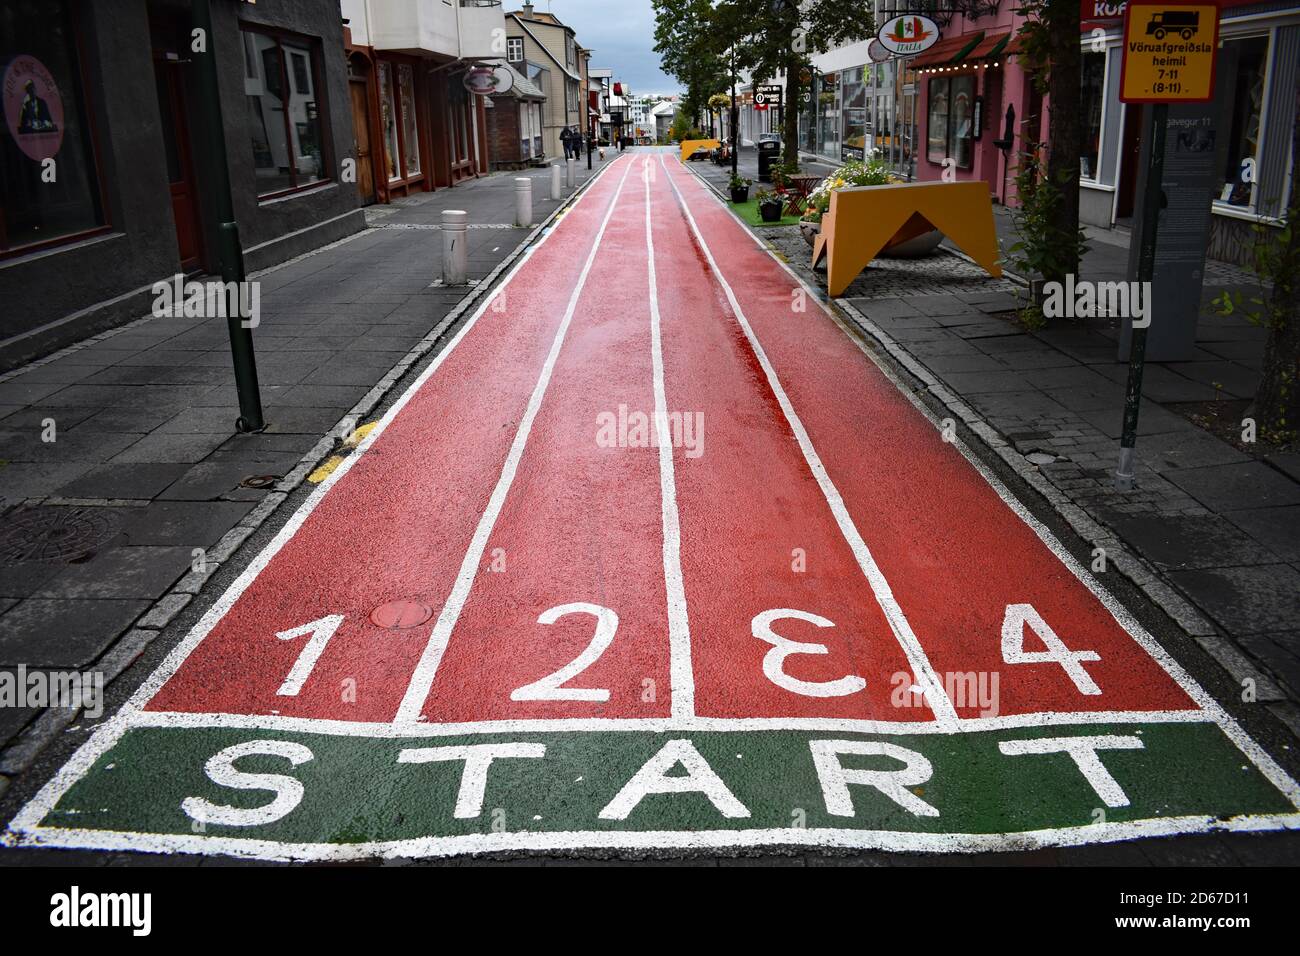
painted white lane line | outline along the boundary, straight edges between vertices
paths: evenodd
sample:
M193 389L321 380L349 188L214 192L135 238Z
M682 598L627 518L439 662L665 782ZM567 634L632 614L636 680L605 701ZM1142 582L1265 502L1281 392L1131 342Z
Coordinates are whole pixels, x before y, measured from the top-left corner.
M669 425L662 345L661 320L657 290L657 274L653 233L651 180L653 171L652 160L648 158L642 165L646 204L646 238L648 250L651 343L655 405L655 422L660 470L663 536L663 553L670 649L671 713L675 720L688 719L695 716L695 695L689 622L681 562L680 524L675 485L674 449Z
M132 717L131 727L210 729L215 728L242 729L376 739L409 739L519 733L716 732L792 731L904 735L941 735L955 732L938 725L934 720L889 722L846 718L800 718L778 717L750 718L564 718L542 719L529 718L436 724L395 725L280 716L171 713L141 711ZM1180 711L1045 713L962 719L956 733L968 734L1017 728L1040 728L1086 724L1182 724L1215 723L1212 716L1200 710Z
M1187 816L1124 822L1107 822L1006 834L922 832L817 828L747 829L698 831L558 831L545 833L509 832L349 844L287 843L242 838L49 828L26 836L21 845L229 856L248 859L294 862L436 857L496 852L583 849L699 849L772 846L778 845L911 852L962 853L1029 850L1038 848L1080 846L1153 837L1203 833L1234 833L1300 829L1300 815L1254 814L1224 819L1202 816Z
M815 478L845 539L849 545L913 671L924 698L942 727L952 730L959 724L956 710L943 685L895 598L888 583L849 514L841 496L826 470L774 369L748 321L730 285L721 271L661 153L660 162L665 176L677 197L678 205L727 300L734 316L740 326L799 445L809 469Z
M439 368L537 252L562 227L558 217L505 273L495 291L484 297L456 334L397 399L351 455L314 490L187 635L168 654L156 670L151 673L116 714L98 729L19 812L9 824L9 831L33 830L68 789L90 770L96 759L114 746L131 725L131 719L180 668L193 651L219 623L258 576L302 526L331 489L351 470ZM579 199L566 212L589 199L591 190L614 168L631 160L618 159L601 169L587 185ZM0 841L8 838L8 830Z
M509 493L534 423L551 380L554 369L607 228L616 207L633 164L627 163L575 286L497 482L486 509L479 522L450 594L440 613L395 716L394 724L417 723L431 689L437 670L480 568L484 551Z

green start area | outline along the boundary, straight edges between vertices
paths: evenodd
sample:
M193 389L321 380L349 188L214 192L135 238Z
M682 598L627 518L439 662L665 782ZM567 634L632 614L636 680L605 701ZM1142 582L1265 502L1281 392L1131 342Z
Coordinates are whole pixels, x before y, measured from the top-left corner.
M958 851L1096 842L1149 834L1263 827L1294 824L1293 807L1212 722L1026 727L964 733L874 734L785 730L772 731L494 733L459 736L371 737L224 728L138 727L128 730L45 814L31 834L36 843L217 853L276 859L324 859L570 848L702 848L769 844Z

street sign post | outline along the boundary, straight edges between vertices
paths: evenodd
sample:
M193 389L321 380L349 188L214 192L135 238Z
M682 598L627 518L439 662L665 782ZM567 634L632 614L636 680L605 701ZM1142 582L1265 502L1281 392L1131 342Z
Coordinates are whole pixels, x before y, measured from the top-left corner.
M1162 3L1133 0L1125 11L1120 98L1123 103L1150 103L1149 147L1142 204L1136 279L1141 289L1150 290L1154 273L1159 216L1166 199L1162 191L1169 103L1207 102L1213 95L1215 54L1217 49L1218 9L1214 3ZM1133 323L1119 458L1115 478L1115 487L1123 492L1133 488L1136 460L1136 441L1151 303L1148 296L1146 321L1141 325Z

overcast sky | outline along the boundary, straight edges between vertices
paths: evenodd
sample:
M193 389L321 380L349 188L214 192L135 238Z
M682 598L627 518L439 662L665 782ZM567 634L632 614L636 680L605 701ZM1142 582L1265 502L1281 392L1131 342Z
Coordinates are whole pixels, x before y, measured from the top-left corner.
M549 11L575 30L579 44L594 50L591 67L614 69L615 79L627 82L634 95L678 92L679 84L659 70L659 56L653 51L655 19L651 0L549 0L533 0L535 9L540 12ZM506 0L505 9L512 12L520 9L523 0Z

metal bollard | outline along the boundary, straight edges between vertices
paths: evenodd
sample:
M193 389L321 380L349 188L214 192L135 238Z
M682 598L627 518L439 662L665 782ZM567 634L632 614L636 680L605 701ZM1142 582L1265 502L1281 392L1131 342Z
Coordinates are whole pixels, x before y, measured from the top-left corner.
M516 209L515 222L516 226L525 227L532 225L532 179L518 176L515 180L515 189Z
M444 285L457 286L465 284L467 280L467 212L459 210L444 210L441 214L441 222L443 237L442 277Z
M567 187L573 190L576 186L576 159L570 157L567 161Z
M550 198L554 201L559 201L563 199L562 172L560 165L557 163L552 165L551 170L551 179Z

